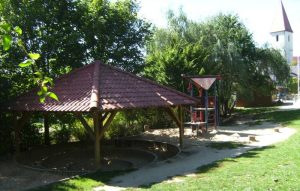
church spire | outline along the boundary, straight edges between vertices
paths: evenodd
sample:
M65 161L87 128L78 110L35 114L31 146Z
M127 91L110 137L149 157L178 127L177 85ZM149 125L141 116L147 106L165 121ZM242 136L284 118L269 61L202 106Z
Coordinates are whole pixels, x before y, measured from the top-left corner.
M293 33L293 31L292 29L287 15L283 4L281 0L281 8L275 16L272 26L271 31L272 34L274 32L285 31Z

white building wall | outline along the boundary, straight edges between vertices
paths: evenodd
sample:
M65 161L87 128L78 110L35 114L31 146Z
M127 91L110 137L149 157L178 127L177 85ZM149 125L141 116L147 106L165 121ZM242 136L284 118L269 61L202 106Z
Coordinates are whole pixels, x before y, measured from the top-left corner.
M280 50L282 54L286 59L288 64L289 64L292 62L293 52L293 33L286 31L281 31L277 32L272 32L271 34L272 38L271 42L274 48L276 48Z

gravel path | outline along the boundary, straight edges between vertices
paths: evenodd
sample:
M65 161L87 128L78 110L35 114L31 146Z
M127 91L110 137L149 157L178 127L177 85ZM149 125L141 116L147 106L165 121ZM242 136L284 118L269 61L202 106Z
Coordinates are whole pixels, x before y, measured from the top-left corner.
M1 159L0 162L0 190L7 191L14 191L25 190L39 186L47 184L61 180L65 178L65 176L62 176L44 172L40 172L27 169L24 168L19 166L13 161L12 157L7 157L9 158Z

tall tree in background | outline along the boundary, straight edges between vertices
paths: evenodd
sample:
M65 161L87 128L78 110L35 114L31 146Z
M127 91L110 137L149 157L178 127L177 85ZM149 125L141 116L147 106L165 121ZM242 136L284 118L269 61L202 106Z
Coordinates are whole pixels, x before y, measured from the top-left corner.
M4 21L10 24L10 26L18 26L22 32L21 37L9 39L10 41L14 42L8 51L3 51L2 46L0 50L0 104L7 101L31 88L36 80L37 75L32 65L23 68L19 67L20 63L29 56L31 52L40 54L36 60L36 65L40 71L47 76L54 78L68 72L71 69L77 68L96 59L98 59L105 63L117 66L125 70L137 73L143 69L144 49L144 45L150 34L150 25L143 20L137 17L138 6L135 0L118 0L116 1L102 0L0 0L0 23ZM0 118L0 138L10 139L9 121L7 118L8 114L1 113ZM1 35L0 43L3 43L3 35Z
M137 17L138 7L137 2L130 0L125 0L113 2L106 0L84 0L81 4L85 9L83 17L84 22L82 24L85 44L88 51L88 59L96 58L101 60L106 63L117 66L127 71L136 73L142 71L144 62L143 64L144 57L143 52L145 43L148 39L150 34L150 24Z
M178 89L182 91L182 86L180 74L188 74L192 75L199 74L209 74L213 75L220 74L222 77L222 82L219 91L219 95L222 114L226 115L231 112L235 104L232 95L237 94L241 97L253 97L253 92L259 86L263 89L270 89L273 84L270 77L273 76L282 81L288 78L288 68L286 63L278 51L267 48L258 49L253 41L252 35L242 23L236 15L228 15L220 14L205 21L206 22L199 23L188 20L184 13L180 11L179 16L175 16L171 10L168 15L169 26L164 29L156 29L153 40L148 44L147 51L147 66L145 70L145 74L160 82Z
M137 17L138 6L134 0L123 0L112 2L105 0L35 0L31 1L25 0L0 0L0 14L2 19L14 26L18 26L22 29L23 33L21 37L26 49L41 54L37 64L45 74L51 77L56 77L69 71L70 69L79 67L86 63L90 63L93 59L98 59L106 63L121 67L125 70L133 72L139 72L143 67L143 52L144 44L150 34L150 25ZM13 93L3 93L6 95L12 95L27 90L33 80L33 75L30 75L30 68L19 69L18 65L24 58L24 53L18 46L13 46L5 57L1 56L1 86L5 84L5 88Z

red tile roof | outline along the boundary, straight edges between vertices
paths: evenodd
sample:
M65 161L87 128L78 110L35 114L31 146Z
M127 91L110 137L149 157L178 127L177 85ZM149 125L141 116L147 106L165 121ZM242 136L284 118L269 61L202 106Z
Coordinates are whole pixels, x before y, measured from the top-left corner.
M76 70L57 79L54 87L51 91L55 92L59 98L58 102L47 97L45 104L39 103L39 98L36 94L36 90L33 90L17 98L8 108L8 110L15 111L54 111L77 112L85 112L89 111L93 108L104 111L136 108L157 107L164 107L180 105L191 105L196 104L197 100L185 94L170 88L158 84L149 80L123 71L97 61L92 64L83 67Z

